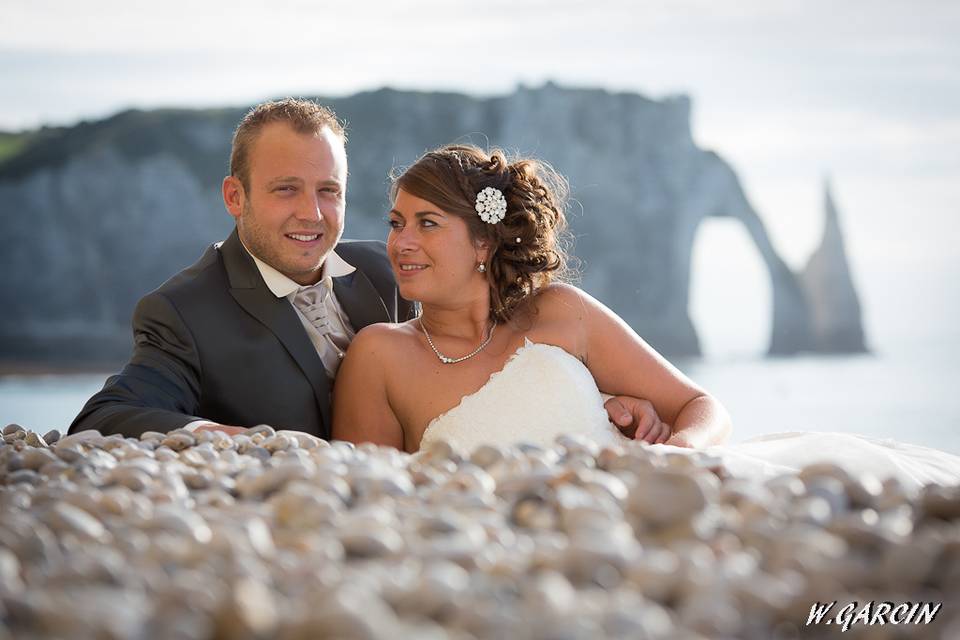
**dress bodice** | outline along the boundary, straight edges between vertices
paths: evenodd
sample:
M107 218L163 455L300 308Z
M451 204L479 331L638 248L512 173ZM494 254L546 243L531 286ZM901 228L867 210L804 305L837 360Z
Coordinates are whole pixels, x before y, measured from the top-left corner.
M575 432L588 435L600 442L611 442L624 437L608 420L602 397L590 372L582 362L561 348L553 345L532 342L525 338L525 342L510 358L501 370L492 374L489 379L479 390L462 398L457 406L432 420L427 427L421 440L421 449L436 440L445 440L456 448L469 452L483 443L506 444L525 442L549 447L560 434Z

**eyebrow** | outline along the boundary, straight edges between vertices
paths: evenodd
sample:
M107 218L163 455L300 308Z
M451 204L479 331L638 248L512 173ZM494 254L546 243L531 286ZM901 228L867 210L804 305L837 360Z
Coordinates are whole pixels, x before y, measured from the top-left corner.
M413 217L422 218L428 215L434 215L444 217L444 214L438 211L428 210L423 210L415 213ZM403 213L396 209L392 209L389 213L398 215L404 217Z
M304 182L300 178L293 176L284 176L271 179L268 183L268 185L272 185L277 183L300 182Z
M293 182L301 184L304 182L301 178L294 176L282 176L270 180L267 184L269 186L282 183L293 183ZM326 186L333 186L342 187L342 184L338 180L330 179L319 183Z

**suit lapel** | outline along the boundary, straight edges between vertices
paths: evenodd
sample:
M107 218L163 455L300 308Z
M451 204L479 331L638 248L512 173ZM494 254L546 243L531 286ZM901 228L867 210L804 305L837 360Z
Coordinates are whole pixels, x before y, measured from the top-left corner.
M253 261L240 242L236 230L220 247L230 284L230 293L240 306L263 324L277 337L305 375L313 388L324 423L319 425L321 437L330 438L330 385L323 365L300 320L292 306L286 299L277 298L267 287Z
M358 269L342 277L333 278L333 288L337 299L346 313L355 331L359 331L368 325L379 322L389 322L390 318L387 309L378 292L365 274Z

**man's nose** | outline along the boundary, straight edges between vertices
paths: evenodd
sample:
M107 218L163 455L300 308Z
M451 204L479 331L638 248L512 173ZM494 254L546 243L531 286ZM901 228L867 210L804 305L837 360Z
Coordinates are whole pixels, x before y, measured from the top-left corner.
M323 216L321 205L320 195L314 191L305 190L303 196L297 204L295 215L299 220L315 222L322 220Z

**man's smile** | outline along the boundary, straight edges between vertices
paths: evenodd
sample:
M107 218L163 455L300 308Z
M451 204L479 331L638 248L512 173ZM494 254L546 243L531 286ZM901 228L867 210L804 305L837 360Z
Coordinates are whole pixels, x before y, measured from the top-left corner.
M318 233L309 234L295 233L289 233L284 236L300 243L312 243L317 241L322 238L322 234Z

